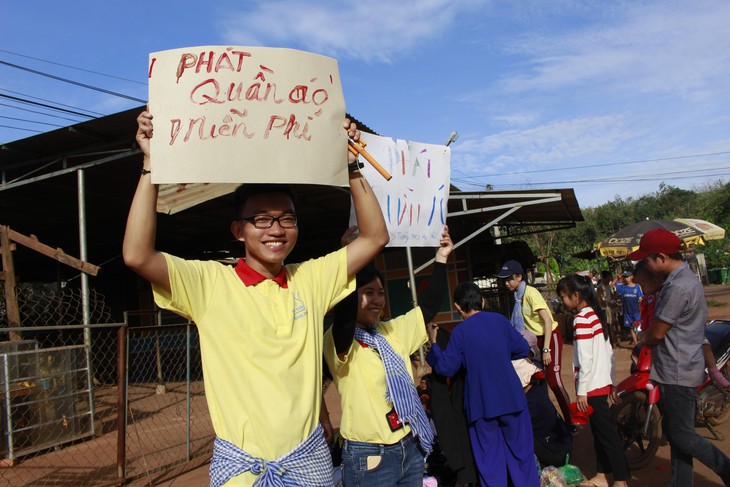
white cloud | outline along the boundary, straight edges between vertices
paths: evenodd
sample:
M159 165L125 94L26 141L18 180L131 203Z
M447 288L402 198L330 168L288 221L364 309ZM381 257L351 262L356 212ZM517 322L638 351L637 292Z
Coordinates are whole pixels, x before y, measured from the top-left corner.
M501 123L513 127L519 127L531 125L537 121L540 117L539 113L522 112L520 113L514 113L503 115L498 115L491 118L496 122Z
M727 34L727 21L730 16L730 3L722 1L664 2L631 5L625 4L613 9L609 20L602 18L594 24L573 31L525 37L510 46L514 53L528 57L531 70L523 74L503 79L503 86L507 91L554 90L569 87L608 87L614 90L628 89L637 92L672 93L695 97L706 96L712 85L730 76L730 38Z
M228 16L223 23L222 37L231 44L248 45L260 45L299 46L304 49L340 58L358 59L363 61L391 63L398 57L425 43L438 39L455 26L455 21L460 14L482 4L485 0L466 0L458 2L447 0L407 0L396 2L386 0L325 2L305 2L294 0L257 1L250 9Z
M487 173L493 174L503 169L508 172L558 166L566 161L581 159L589 160L615 150L622 144L641 135L627 116L600 116L565 120L558 120L522 130L510 130L479 138L473 138L460 141L454 152L460 162L464 163L460 168L466 172Z

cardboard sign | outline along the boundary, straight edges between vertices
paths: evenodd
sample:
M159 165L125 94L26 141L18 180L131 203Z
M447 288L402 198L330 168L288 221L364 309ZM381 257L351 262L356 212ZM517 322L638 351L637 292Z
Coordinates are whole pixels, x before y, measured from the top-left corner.
M149 61L149 108L154 117L154 135L151 141L153 183L232 183L255 182L307 183L347 186L348 182L346 163L347 135L342 126L345 115L344 99L336 60L316 54L288 49L256 47L201 46L151 53Z
M389 182L381 176L365 161L362 169L380 204L390 235L389 247L435 247L439 245L440 236L446 221L447 207L450 183L450 149L446 146L399 140L363 133L360 138L367 143L366 150L393 176ZM350 224L355 225L354 212L351 212Z

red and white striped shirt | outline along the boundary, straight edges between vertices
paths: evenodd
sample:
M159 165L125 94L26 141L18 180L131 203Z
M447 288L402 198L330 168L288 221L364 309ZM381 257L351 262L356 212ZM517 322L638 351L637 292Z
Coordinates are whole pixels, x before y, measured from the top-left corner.
M576 383L576 394L584 396L598 396L610 394L612 388L614 372L614 360L612 348L609 340L604 337L601 321L591 307L584 307L576 316L574 320L574 343L573 360Z

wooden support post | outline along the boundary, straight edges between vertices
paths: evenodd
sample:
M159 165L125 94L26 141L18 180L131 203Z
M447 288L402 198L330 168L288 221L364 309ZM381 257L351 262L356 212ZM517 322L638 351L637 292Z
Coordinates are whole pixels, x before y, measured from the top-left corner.
M98 275L99 267L66 254L62 249L58 248L55 249L38 241L37 237L33 235L29 237L19 233L5 226L9 239L35 251L88 274L94 276Z
M2 250L2 261L7 319L9 328L20 326L20 318L19 307L17 298L15 274L9 234L9 228L0 224L0 247ZM22 340L22 336L16 332L10 332L10 339L14 341Z
M16 250L16 245L11 240L10 245L10 250L11 252ZM0 248L0 253L1 255L4 250L1 246Z
M21 323L17 297L15 273L12 252L15 248L14 241L35 251L88 274L96 276L99 271L99 267L68 255L60 248L54 249L42 243L33 235L29 237L14 231L7 226L0 224L0 252L2 259L2 271L0 271L0 277L4 282L8 327L19 327ZM10 333L11 340L21 340L22 338L19 333Z

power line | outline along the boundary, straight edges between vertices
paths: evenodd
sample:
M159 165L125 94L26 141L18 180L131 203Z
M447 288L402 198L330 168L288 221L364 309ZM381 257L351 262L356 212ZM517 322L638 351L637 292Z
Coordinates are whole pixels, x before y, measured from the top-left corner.
M32 69L0 60L0 64L4 65L53 79L78 86L103 93L122 98L145 104L148 101L119 93L83 83L78 82L65 78L53 75Z
M22 96L26 98L29 98L55 104L56 105L83 111L99 116L104 116L104 113L94 111L62 103L52 100L42 98L11 90L3 88L0 88L0 91L4 91L10 93Z
M25 112L37 114L69 121L77 123L79 121L76 119L68 118L53 114L29 109L3 103L0 103L0 106L8 107L16 110L20 110Z
M548 185L567 184L590 183L600 183L605 182L609 183L641 181L650 181L658 179L671 179L667 176L675 175L686 178L709 177L725 174L709 174L706 172L727 171L730 167L722 167L710 167L686 169L675 171L665 171L659 174L642 172L633 174L623 174L622 177L609 177L586 179L581 179L554 181L532 182L526 183L533 185ZM476 183L472 181L484 178L484 182L490 182L488 175L484 176L476 176L470 177L465 175L463 178L452 178L452 181L466 184L476 186L481 188L484 183ZM521 186L524 184L518 183L497 183L497 185L504 186Z
M646 176L649 177L655 177L656 173L652 173L638 172L640 173L629 174L625 174L620 178L612 177L588 179L564 180L545 184L553 184L568 183L588 181L629 181ZM726 167L714 167L701 167L703 168L694 167L691 169L685 169L677 171L665 171L661 173L662 175L681 174L689 174L696 173L700 171L711 171L726 170L730 168ZM479 176L468 177L472 180L477 179L483 179L491 182L491 175L481 175ZM454 181L467 182L462 178L453 178Z
M146 86L146 83L121 77L99 72L69 65L46 60L41 58L34 57L6 50L0 49L0 53L1 52L42 62L72 69L80 71L98 75L120 80L138 84Z
M0 118L4 119L13 120L30 123L32 123L51 126L58 127L63 127L63 125L54 124L45 122L41 122L27 119L18 118L16 117L0 116Z
M59 111L75 115L92 119L97 117L86 114L45 104L7 95L0 93L0 98L4 98L19 102Z
M665 180L686 179L705 178L730 175L729 171L713 174L706 174L667 176L665 174L649 175L630 178L614 178L588 179L565 181L546 181L540 182L530 181L523 183L513 183L495 184L492 186L519 187L526 185L531 185L549 186L560 185L593 184L610 184ZM480 189L483 185L477 185Z
M729 172L714 174L680 175L669 177L662 175L649 176L632 178L625 178L585 180L561 181L533 182L494 184L493 188L521 188L533 186L543 186L568 185L586 184L599 185L638 182L667 181L668 180L682 180L702 178L708 178L724 176L730 176ZM481 190L484 186L472 183L465 183L475 186Z
M553 172L566 170L583 169L589 169L599 167L627 165L634 164L656 162L684 159L701 157L705 157L730 154L730 151L722 151L724 152L708 153L661 158L630 161L611 163L604 163L578 166L574 166L542 169L519 171L497 174L492 175L489 177L503 177L522 174L529 174L543 172Z
M9 129L25 131L37 133L43 133L43 131L25 128L18 127L14 126L0 125L0 128L5 128Z

